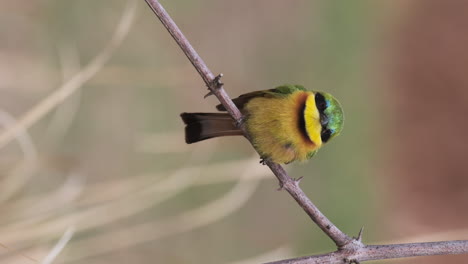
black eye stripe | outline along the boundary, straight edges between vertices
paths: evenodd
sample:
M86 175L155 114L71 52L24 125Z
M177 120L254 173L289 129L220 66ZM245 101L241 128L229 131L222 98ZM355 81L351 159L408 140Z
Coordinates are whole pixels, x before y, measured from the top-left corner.
M322 129L321 136L322 142L325 143L330 139L332 133L330 129Z
M320 114L322 114L325 109L327 108L327 104L324 96L319 92L318 91L315 95L315 101L317 109L318 109Z
M325 143L330 139L332 133L330 129L327 128L327 127L329 120L328 116L326 116L324 111L325 111L327 107L327 103L325 97L319 92L318 91L315 95L315 103L320 115L320 122L322 126L321 135L322 142Z
M298 124L298 128L301 134L306 138L310 140L306 128L305 116L306 102L305 100L299 109L298 117L299 116Z

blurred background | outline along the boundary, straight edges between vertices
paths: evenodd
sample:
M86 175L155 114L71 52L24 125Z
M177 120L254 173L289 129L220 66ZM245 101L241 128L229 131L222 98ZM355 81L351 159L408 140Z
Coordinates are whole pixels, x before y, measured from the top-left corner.
M0 12L0 207L0 263L216 263L259 263L335 250L335 246L311 221L287 193L276 191L278 184L270 172L258 163L259 159L247 141L239 137L216 139L192 145L185 145L180 112L213 111L217 102L214 97L203 99L207 87L144 1L69 1L49 0L45 1L2 1ZM302 84L310 89L331 92L342 102L346 116L344 132L308 163L286 165L292 177L304 176L302 188L327 216L346 233L356 236L361 227L365 226L364 243L414 242L468 238L468 169L465 163L467 150L468 112L468 53L464 52L468 44L468 2L452 0L342 1L224 1L205 0L201 1L166 1L162 3L214 73L222 72L226 90L233 97L253 90L268 89L284 83ZM468 263L467 256L440 256L384 261L378 263Z

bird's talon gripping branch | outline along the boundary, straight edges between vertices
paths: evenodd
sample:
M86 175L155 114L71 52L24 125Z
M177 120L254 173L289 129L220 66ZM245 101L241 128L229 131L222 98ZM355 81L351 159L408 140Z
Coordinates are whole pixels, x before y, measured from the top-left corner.
M258 162L263 165L268 165L266 164L269 159L265 157L261 157L260 161Z

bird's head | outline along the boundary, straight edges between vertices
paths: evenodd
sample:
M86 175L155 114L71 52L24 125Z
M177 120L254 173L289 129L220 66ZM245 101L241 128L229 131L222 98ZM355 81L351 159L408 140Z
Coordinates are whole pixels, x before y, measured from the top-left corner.
M343 112L342 108L340 104L331 94L323 92L315 92L315 103L320 115L320 122L322 127L321 134L321 139L324 144L336 136L340 133L343 127L344 119Z

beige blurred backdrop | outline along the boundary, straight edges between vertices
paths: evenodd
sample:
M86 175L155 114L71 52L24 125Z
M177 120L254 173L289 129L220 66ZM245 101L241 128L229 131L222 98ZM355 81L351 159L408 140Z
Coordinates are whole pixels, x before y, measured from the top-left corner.
M277 182L268 170L258 163L259 159L247 141L239 137L222 138L191 145L185 145L180 112L213 111L216 98L202 99L207 90L200 77L143 0L67 1L3 1L0 10L0 207L0 263L243 263L258 263L335 250L334 245L308 218L299 206L284 192L277 192ZM331 92L342 102L346 116L344 132L308 163L286 165L292 177L304 176L301 187L337 226L350 235L356 235L361 227L365 226L364 243L412 242L468 238L468 170L465 165L468 104L467 46L468 2L431 0L395 1L325 1L221 1L161 1L213 72L222 72L226 90L233 97L252 90L268 89L284 83L302 84L310 89ZM386 261L378 263L464 263L467 257L453 256Z

